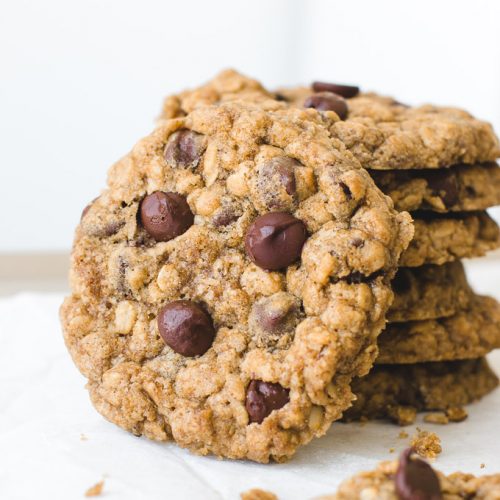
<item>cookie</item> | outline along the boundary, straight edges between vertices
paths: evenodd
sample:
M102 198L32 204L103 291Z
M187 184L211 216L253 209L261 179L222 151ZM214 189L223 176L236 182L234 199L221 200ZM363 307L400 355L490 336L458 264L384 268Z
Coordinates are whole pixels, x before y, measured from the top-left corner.
M412 363L477 358L485 355L495 348L500 348L500 305L494 298L482 296L475 296L467 308L450 317L431 320L417 321L389 324L379 338L378 344L380 352L377 360L377 364L396 363Z
M381 462L374 471L362 472L342 482L335 494L318 498L318 500L362 500L371 499L390 500L431 499L458 500L466 498L475 499L494 500L500 498L500 474L487 475L476 477L471 474L457 472L447 475L435 470L425 461L415 455L411 448L402 452L399 461L387 462Z
M485 358L454 361L422 363L405 365L376 365L367 376L355 379L352 385L352 389L357 398L344 415L343 420L350 421L365 418L371 419L386 418L393 419L397 417L399 408L410 409L413 413L432 410L445 410L466 405L481 398L495 389L498 385L498 378L488 365Z
M500 167L494 162L480 164L455 166L451 168L435 169L429 169L370 171L372 177L383 192L392 198L396 209L409 211L428 210L440 213L462 211L478 211L500 204Z
M427 264L442 264L459 259L483 256L489 251L496 249L500 246L499 229L495 221L485 212L479 212L441 215L421 212L414 214L415 235L410 245L401 257L400 266L417 267Z
M500 155L500 146L491 126L485 122L478 120L464 110L430 105L411 107L400 103L389 97L363 93L334 84L316 82L312 86L268 92L259 83L229 69L200 88L169 97L165 100L162 113L163 119L181 116L198 106L241 99L270 104L269 97L273 98L276 106L303 107L320 114L333 137L340 139L365 168L386 170L438 168L465 163L471 164L495 161Z
M439 266L435 265L428 265L415 268L400 268L392 282L392 286L394 294L394 301L387 315L389 322L402 322L442 318L452 315L468 306L472 296L472 291L467 281L463 265L459 260Z
M392 295L390 286L400 255L412 237L413 228L408 213L397 213L354 157L322 126L321 117L298 109L269 110L266 106L230 102L216 106L201 106L185 117L166 121L109 170L108 187L84 214L76 233L71 266L72 295L63 303L61 315L66 343L78 368L88 379L87 386L94 406L109 420L132 433L160 441L174 441L196 453L249 459L261 462L287 460L299 446L324 433L351 403L351 378L368 373L376 354L376 339L383 326Z

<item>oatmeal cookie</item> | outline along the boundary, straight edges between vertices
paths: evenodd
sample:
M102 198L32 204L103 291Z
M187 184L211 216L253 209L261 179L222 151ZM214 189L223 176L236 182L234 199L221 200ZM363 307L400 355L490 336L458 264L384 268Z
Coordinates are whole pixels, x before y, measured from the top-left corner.
M432 320L416 321L405 323L390 323L379 338L378 344L380 352L377 360L377 364L396 363L414 363L432 361L441 361L476 358L485 355L495 348L500 348L500 305L494 298L482 296L475 296L467 308L450 317Z
M352 389L356 396L353 406L345 412L343 419L347 421L366 419L388 418L393 420L397 417L399 408L412 409L414 413L422 411L439 410L446 410L466 405L481 398L495 389L498 385L498 379L484 358L466 360L423 363L404 365L376 365L367 376L355 379L352 385Z
M479 211L500 204L500 167L494 162L481 164L452 166L452 168L403 170L369 171L372 177L383 192L392 198L396 209L409 211L428 210L440 213L462 211Z
M472 291L467 281L463 265L459 260L438 266L434 265L428 265L415 268L400 268L392 282L392 286L394 294L394 301L388 313L388 322L403 322L419 320L434 319L450 316L467 307L473 295Z
M498 248L500 244L500 235L498 225L486 212L481 212L450 214L443 215L419 212L414 217L415 235L410 245L401 257L400 266L417 267L427 264L442 264L459 259L483 256L488 252Z
M460 500L466 498L474 499L495 500L500 499L500 474L487 475L478 477L460 472L445 475L434 469L425 461L414 454L414 450L410 448L402 452L399 461L387 462L381 462L375 470L367 472L362 472L344 481L339 487L336 494L321 497L317 500L364 500L368 499L389 500L407 499Z
M467 112L456 108L428 105L413 107L402 104L391 98L369 93L362 93L355 87L319 82L315 82L312 86L289 89L281 89L276 92L271 92L263 88L259 83L232 70L226 70L200 88L169 97L164 102L162 118L170 118L182 115L201 105L238 100L247 100L272 105L270 97L274 98L274 106L305 107L322 115L323 121L333 137L340 139L365 168L386 170L440 168L460 164L470 164L494 161L500 156L500 144L490 124L475 118Z
M160 441L172 440L197 453L267 462L287 460L301 444L323 434L351 403L350 381L368 372L376 355L376 341L392 298L390 283L401 255L414 231L408 213L397 213L360 164L324 127L321 116L302 110L231 101L213 106L198 106L188 115L165 121L110 170L107 189L86 209L76 233L71 262L71 294L60 309L66 344L78 368L88 379L88 389L94 406L109 420L132 433Z

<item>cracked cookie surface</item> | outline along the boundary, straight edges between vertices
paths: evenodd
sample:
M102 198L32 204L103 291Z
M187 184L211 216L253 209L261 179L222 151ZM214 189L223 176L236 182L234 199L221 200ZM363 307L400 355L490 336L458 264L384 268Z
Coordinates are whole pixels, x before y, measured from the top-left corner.
M349 421L365 418L371 419L386 418L397 420L399 408L412 409L414 413L422 411L441 410L467 405L481 398L495 389L498 385L498 378L488 365L485 358L465 360L423 363L404 365L376 365L367 376L355 379L351 387L357 398L344 415L343 419Z
M500 347L500 305L494 298L483 296L474 296L467 308L450 317L431 320L389 324L379 338L378 344L380 352L377 360L377 364L392 363L412 363L477 358L485 355L494 349Z
M109 420L135 434L161 441L173 440L197 453L267 462L287 460L301 444L323 434L351 403L351 378L368 373L376 354L376 339L384 325L386 312L392 299L390 284L400 256L414 233L408 213L397 213L353 155L327 132L319 115L298 109L279 108L272 100L269 105L229 102L211 106L198 106L188 115L165 121L109 170L108 187L85 211L76 232L71 265L71 293L62 306L61 315L66 343L78 368L89 379L87 386L94 406Z

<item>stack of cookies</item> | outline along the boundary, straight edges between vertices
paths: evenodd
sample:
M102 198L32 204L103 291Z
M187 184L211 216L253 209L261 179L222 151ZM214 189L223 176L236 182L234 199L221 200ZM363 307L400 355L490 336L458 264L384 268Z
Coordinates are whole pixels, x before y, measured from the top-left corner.
M485 210L500 203L500 167L492 160L498 153L496 139L489 127L461 111L433 107L409 108L389 99L371 95L362 95L347 101L353 117L347 120L361 125L361 130L368 124L386 134L385 127L392 129L386 140L384 155L379 157L380 152L361 149L359 144L350 140L351 129L344 140L361 159L367 154L364 164L380 189L392 199L397 210L408 210L413 215L415 230L414 239L400 261L400 268L392 284L395 298L388 316L388 326L379 338L379 354L376 366L367 377L358 380L353 387L359 398L345 417L389 417L401 424L412 423L418 410L445 410L450 419L463 417L455 409L480 398L497 386L498 380L483 357L500 345L500 305L493 298L476 295L468 284L461 259L479 257L499 246L499 227ZM391 119L398 121L387 124L385 113L394 107Z
M66 344L78 368L87 378L90 397L97 410L109 420L132 433L160 441L173 441L197 453L264 462L288 460L300 446L323 434L357 401L346 418L391 416L408 421L408 410L456 407L486 393L498 383L482 357L500 343L500 311L496 300L475 296L467 284L459 258L480 256L499 245L499 229L483 210L499 201L498 141L488 125L459 110L433 107L410 108L388 98L359 93L357 88L323 83L278 93L266 91L259 83L229 70L198 89L167 98L157 127L109 170L107 187L84 211L76 231L71 264L71 294L60 309ZM461 419L457 408L449 414Z
M332 136L341 140L368 171L379 188L391 198L397 210L410 212L414 220L415 234L412 242L400 260L400 268L392 284L395 298L387 317L389 325L378 339L380 352L375 367L367 377L357 379L353 387L358 399L344 417L348 419L389 417L401 424L413 422L417 410L447 410L451 420L454 409L478 399L495 388L499 383L484 357L491 350L500 347L500 306L494 298L477 296L468 284L461 259L479 257L500 246L499 229L496 223L486 212L487 208L500 204L500 168L495 161L500 155L499 143L490 125L459 109L433 106L409 107L391 98L361 93L357 87L316 81L312 86L268 92L257 82L232 71L225 71L203 87L166 98L162 118L181 116L201 105L242 99L269 105L266 99L272 98L280 104L319 110ZM338 118L329 123L332 111Z

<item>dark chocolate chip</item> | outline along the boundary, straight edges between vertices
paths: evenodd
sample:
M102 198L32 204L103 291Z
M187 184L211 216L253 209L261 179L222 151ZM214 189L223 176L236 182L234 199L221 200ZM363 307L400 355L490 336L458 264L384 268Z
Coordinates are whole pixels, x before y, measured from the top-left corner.
M142 201L140 207L140 220L147 233L153 237L156 241L168 241L184 233L194 223L194 217L185 198L177 193L157 191L145 197Z
M158 325L160 334L165 343L176 352L184 356L191 357L204 354L211 346L215 337L215 330L211 319L207 312L197 304L193 302L185 300L180 300L169 303L162 308L158 315Z
M275 93L275 100L279 101L286 102L288 101L287 97L280 93Z
M323 92L325 91L334 93L339 95L345 98L351 98L356 96L359 92L359 87L342 84L329 83L325 82L313 82L312 87L315 92Z
M286 267L300 258L302 249L307 237L306 225L300 220L285 212L272 212L258 217L249 228L246 235L245 244L246 251L251 260L260 267L267 270L278 270Z
M281 292L272 296L263 298L254 305L251 313L252 317L262 330L271 333L275 333L284 329L288 323L294 323L293 318L296 314L298 306L295 300L291 299L291 296L283 292Z
M212 219L212 223L217 227L224 227L229 225L237 220L241 216L236 213L232 211L228 208L220 210L216 213Z
M445 206L449 208L456 204L459 200L458 189L458 185L456 177L451 170L440 169L435 171L431 171L427 173L427 181L429 186L436 195L440 196Z
M279 383L271 383L258 380L252 380L247 389L245 405L249 416L250 423L260 423L274 410L280 409L289 402L289 390L284 388Z
M206 144L204 136L188 129L182 129L173 133L169 138L165 147L164 153L164 157L168 165L174 168L180 168L195 169L198 165L202 155L206 148Z
M410 447L401 454L397 471L395 477L395 487L398 497L402 500L442 500L442 495L438 477L430 465L419 458L413 456L414 450Z
M321 92L312 95L305 100L304 107L309 108L313 108L319 111L334 111L342 121L346 118L348 113L348 108L345 98L330 92Z

